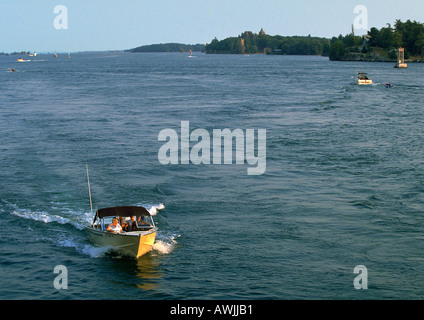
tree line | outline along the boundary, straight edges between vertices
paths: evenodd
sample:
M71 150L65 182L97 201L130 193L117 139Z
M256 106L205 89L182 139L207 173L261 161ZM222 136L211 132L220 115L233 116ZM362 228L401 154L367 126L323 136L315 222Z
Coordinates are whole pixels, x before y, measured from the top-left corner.
M247 31L236 37L230 37L220 41L215 37L206 47L205 53L216 54L254 54L259 53L276 54L299 55L328 55L330 46L329 40L325 38L314 37L310 36L279 36L281 35L272 36L265 34L262 29L259 34L255 34L250 31Z
M258 34L247 31L236 37L229 37L220 41L215 37L205 48L205 52L212 54L253 54L257 53L276 54L299 55L317 55L328 56L332 60L346 60L350 58L393 60L397 59L397 49L401 47L405 48L405 58L418 57L424 57L424 24L416 21L407 20L405 23L400 20L396 20L394 26L388 24L380 29L373 27L363 36L356 36L353 32L344 36L340 35L331 39L318 37L306 36L273 36L266 34L261 30Z
M405 23L397 19L393 27L389 23L380 29L372 27L365 36L356 36L352 33L345 36L333 37L330 41L330 49L329 56L331 60L344 60L350 54L374 54L378 53L383 56L393 60L397 58L397 49L402 46L405 50L405 58L424 56L424 24L416 21L407 20Z
M177 43L166 43L162 44L156 44L141 46L127 51L135 53L140 52L187 52L191 50L194 51L199 51L204 52L205 50L205 45L203 44L197 44L193 45Z

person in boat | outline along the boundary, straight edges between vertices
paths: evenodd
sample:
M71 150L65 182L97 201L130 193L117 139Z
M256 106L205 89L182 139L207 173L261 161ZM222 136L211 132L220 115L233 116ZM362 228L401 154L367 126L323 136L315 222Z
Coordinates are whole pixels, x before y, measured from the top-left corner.
M122 232L122 228L120 224L118 223L118 219L114 218L111 223L106 230L109 232L114 233L118 233Z
M133 231L137 231L138 229L137 223L135 219L135 216L132 216L129 221L124 222L123 226L123 230L127 232Z
M151 224L146 221L145 220L142 216L139 216L138 221L137 219L137 224L140 226L149 226L150 228Z
M360 73L359 74L359 79L362 80L368 80L368 76L366 74Z

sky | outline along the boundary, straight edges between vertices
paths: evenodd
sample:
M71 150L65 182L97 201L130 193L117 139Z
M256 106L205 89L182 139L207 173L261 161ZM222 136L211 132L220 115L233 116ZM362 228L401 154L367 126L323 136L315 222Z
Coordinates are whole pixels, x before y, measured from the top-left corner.
M331 37L350 33L355 20L359 15L353 11L359 5L363 5L367 8L368 30L372 27L380 28L389 23L393 25L396 19L404 21L408 19L424 23L424 0L418 0L295 0L212 0L0 0L0 52L26 51L49 52L124 50L144 45L173 42L191 44L211 42L215 37L219 40L232 36L237 36L247 30L258 34L262 27L267 34L289 36L297 35L306 36ZM53 11L58 4L66 7L67 19L58 19L64 17L64 11ZM365 34L367 30L357 28L355 34Z

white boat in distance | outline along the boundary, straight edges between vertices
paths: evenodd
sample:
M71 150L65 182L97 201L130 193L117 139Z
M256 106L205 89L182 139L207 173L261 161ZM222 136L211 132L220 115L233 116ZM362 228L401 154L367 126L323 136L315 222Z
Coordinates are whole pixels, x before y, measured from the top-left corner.
M359 85L366 85L373 84L373 82L372 80L368 78L368 74L366 73L364 73L358 72L358 78L357 80Z
M157 229L155 225L152 217L148 210L143 207L137 206L121 206L101 209L97 210L92 224L85 227L88 238L96 245L102 247L110 247L121 252L122 254L137 258L150 251L155 241ZM115 232L107 231L109 225L105 222L114 218L124 221L125 218L130 219L135 216L135 226L132 230Z

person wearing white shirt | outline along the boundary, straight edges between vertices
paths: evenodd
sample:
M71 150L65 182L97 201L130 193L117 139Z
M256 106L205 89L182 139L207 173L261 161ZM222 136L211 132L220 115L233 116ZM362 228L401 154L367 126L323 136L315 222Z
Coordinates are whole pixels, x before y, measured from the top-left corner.
M106 230L109 232L114 233L118 233L122 232L122 227L119 225L118 220L119 219L114 218L111 223Z

